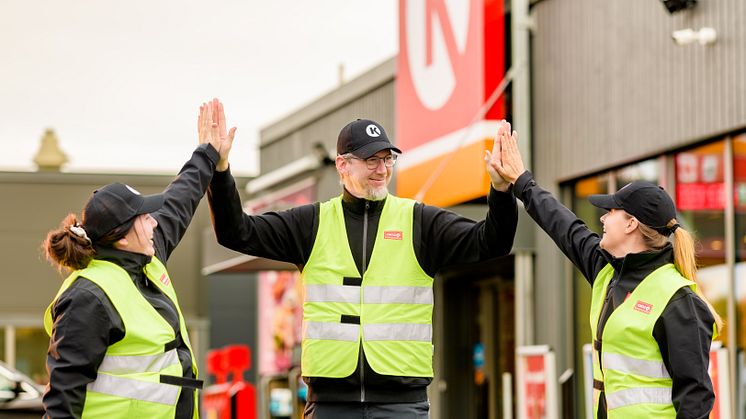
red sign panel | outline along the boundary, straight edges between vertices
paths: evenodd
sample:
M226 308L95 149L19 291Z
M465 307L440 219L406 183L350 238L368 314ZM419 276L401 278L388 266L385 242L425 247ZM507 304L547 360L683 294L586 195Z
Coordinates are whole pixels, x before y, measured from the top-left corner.
M409 0L401 0L399 4L400 22L400 47L396 90L397 110L397 145L405 151L466 126L477 111L484 100L483 76L484 72L483 62L484 56L482 25L483 1Z
M476 144L473 151L468 146L484 140L486 132L494 136L492 125L479 124L475 129L467 130L485 101L497 86L504 75L504 17L502 0L400 0L400 46L396 84L396 143L404 152L398 166L397 190L401 196L414 196L440 162L440 157L452 154L469 154L467 159L453 158L454 162L436 181L452 179L447 170L458 173L460 188L439 187L437 182L431 186L440 201L431 203L443 203L443 194L456 194L458 200L467 200L472 192L463 190L475 186L479 196L486 192L483 172L467 170L482 163L484 144ZM505 116L505 103L501 98L486 115L485 120L495 120Z
M547 374L545 368L545 359L544 355L532 355L525 358L525 367L526 371L524 384L525 388L525 402L521 408L524 409L522 417L532 419L541 419L546 417L546 388Z
M676 189L676 205L679 210L723 210L725 207L725 187L724 183L714 183L710 184L702 183L691 183L687 184L677 184Z

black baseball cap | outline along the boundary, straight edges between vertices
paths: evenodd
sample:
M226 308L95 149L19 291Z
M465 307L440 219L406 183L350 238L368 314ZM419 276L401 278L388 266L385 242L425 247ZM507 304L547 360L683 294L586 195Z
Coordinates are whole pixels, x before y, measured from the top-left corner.
M587 198L592 205L606 210L615 209L622 209L636 218L644 224L666 235L672 232L667 226L670 221L676 217L676 209L672 199L661 186L646 181L635 181L626 185L613 194L606 194L592 195Z
M394 146L389 140L385 131L381 125L374 121L367 119L358 119L349 123L340 131L337 144L337 154L342 155L347 153L351 153L355 156L362 159L366 159L383 150L389 149L401 154L401 150Z
M144 196L131 186L120 183L112 183L94 191L84 207L82 214L82 224L90 239L94 242L119 226L127 222L138 215L151 213L161 208L164 202L164 194L159 194Z

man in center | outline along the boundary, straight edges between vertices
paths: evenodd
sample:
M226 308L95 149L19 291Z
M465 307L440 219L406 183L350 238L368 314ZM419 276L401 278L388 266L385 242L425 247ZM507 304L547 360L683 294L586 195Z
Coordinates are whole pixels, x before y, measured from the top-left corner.
M487 169L491 180L486 218L476 222L446 210L389 194L388 187L399 150L389 140L383 127L372 120L358 119L347 124L339 133L335 163L343 189L340 195L328 201L253 216L245 214L230 170L215 173L208 193L216 236L221 245L242 253L296 264L301 272L304 292L301 366L303 379L310 389L303 417L317 419L338 418L428 418L429 404L426 390L433 377L432 356L433 281L439 271L447 267L478 262L509 254L517 226L517 207L508 185L495 171Z

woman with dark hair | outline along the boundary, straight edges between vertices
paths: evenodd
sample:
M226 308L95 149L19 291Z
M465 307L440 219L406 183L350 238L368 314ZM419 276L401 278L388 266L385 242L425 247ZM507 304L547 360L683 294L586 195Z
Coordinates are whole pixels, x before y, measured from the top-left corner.
M671 198L660 186L644 181L632 182L613 194L589 196L590 204L608 211L601 217L603 236L599 237L550 193L538 186L531 173L525 170L517 145L517 134L508 127L498 130L495 148L501 152L485 156L489 167L513 185L513 194L523 202L527 212L580 271L592 286L590 322L593 336L594 418L707 418L714 405L714 392L708 372L710 344L722 324L721 319L702 293L696 281L697 266L693 238L676 219L676 208Z
M177 176L162 194L144 196L128 185L113 183L96 190L83 207L81 221L73 213L65 217L59 229L49 232L43 246L48 260L61 271L71 271L44 315L45 327L51 338L47 359L50 382L43 399L47 418L198 418L199 414L197 390L201 385L183 317L165 263L183 236L217 166L226 165L235 130L226 133L221 103L216 99L201 106L198 121L199 145Z

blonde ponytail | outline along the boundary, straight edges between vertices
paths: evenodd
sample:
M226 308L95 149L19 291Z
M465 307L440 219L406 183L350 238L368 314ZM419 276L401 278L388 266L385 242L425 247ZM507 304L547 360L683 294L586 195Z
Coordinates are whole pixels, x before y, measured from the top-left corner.
M718 332L722 332L723 320L703 293L702 288L696 277L697 268L695 251L694 240L691 234L680 226L674 218L668 224L669 228L677 225L674 231L673 254L674 252L674 264L681 275L697 284L696 293L700 298L707 305L715 320Z

